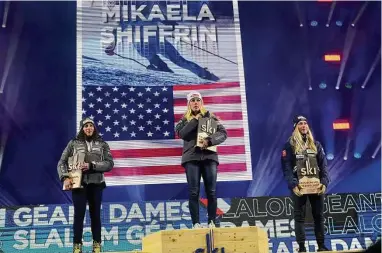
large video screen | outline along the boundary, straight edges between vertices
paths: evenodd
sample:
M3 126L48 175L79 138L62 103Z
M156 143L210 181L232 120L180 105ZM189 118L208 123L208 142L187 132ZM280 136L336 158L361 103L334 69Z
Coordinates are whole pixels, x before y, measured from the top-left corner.
M228 132L228 139L218 147L219 160L218 173L218 181L228 181L251 180L252 177L245 86L243 66L238 3L234 1L79 1L77 8L77 123L84 117L92 117L103 138L110 146L115 164L113 170L105 174L108 185L158 184L169 183L184 183L186 179L181 163L183 141L175 134L175 126L187 110L186 94L195 90L202 94L205 107L219 117Z

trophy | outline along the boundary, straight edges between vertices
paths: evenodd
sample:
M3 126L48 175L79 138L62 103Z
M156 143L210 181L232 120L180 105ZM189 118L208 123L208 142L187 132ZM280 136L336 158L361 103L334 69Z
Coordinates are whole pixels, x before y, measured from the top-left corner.
M82 188L81 184L82 178L82 166L85 162L85 153L81 153L79 152L68 158L68 162L69 170L68 168L69 177L72 181L72 189ZM62 189L65 190L70 190L66 188L65 189L65 184Z
M201 147L203 147L202 143L205 138L210 136L216 132L217 130L217 123L214 119L210 118L199 118L198 123L197 141L196 146ZM215 152L217 152L217 146L215 145L216 146L212 146L205 148L208 150Z
M297 168L297 172L299 183L299 185L303 188L299 190L303 194L317 194L319 190L318 188L320 184L319 171L316 158L315 157L315 153L310 154L309 150L308 150L306 155L300 155L302 159L297 158L296 164Z

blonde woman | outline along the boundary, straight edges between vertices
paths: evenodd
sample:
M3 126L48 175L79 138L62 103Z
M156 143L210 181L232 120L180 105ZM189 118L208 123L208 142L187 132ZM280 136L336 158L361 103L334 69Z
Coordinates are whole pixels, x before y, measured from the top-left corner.
M324 196L329 180L327 169L327 162L322 145L317 141L315 141L305 116L299 116L294 119L294 129L292 134L285 146L282 152L282 165L284 176L288 184L289 189L293 191L292 198L294 206L295 231L297 243L299 244L299 252L306 252L305 241L305 232L304 227L306 204L308 198L311 205L315 229L315 234L318 246L318 251L328 251L324 243L324 218L323 214L324 204ZM320 180L319 190L318 194L312 194L302 195L300 191L301 187L298 182L297 172L301 166L305 166L306 160L312 166L317 169Z
M201 177L203 177L204 184L208 201L208 221L209 227L215 227L216 221L217 199L216 194L217 167L219 162L217 153L206 149L208 147L218 145L224 142L227 137L227 133L224 127L214 115L204 108L201 93L194 91L187 95L187 110L182 119L177 124L175 129L177 134L183 141L182 166L185 168L189 191L189 208L193 224L193 228L200 228L199 211L199 203L200 181ZM209 137L202 140L202 148L196 147L198 122L199 118L208 117L214 119L217 123L217 131Z

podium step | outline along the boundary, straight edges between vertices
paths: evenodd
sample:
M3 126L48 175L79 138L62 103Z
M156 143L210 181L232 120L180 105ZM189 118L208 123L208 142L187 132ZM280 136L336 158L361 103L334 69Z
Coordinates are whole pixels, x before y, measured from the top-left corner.
M364 252L364 250L346 250L344 251L329 251L319 252L322 253L357 253ZM107 252L110 253L153 253L155 252L141 251L120 251L116 252ZM195 251L188 251L188 253L192 253ZM263 253L268 253L268 251L267 251ZM238 251L234 253L240 252L241 251ZM227 252L226 250L225 252Z
M237 252L244 253L260 253L269 252L267 233L258 227L253 226L251 227L218 228L210 229L209 228L193 229L164 230L145 236L142 240L142 251L153 253L181 253L204 252L208 252L208 249L218 249L219 253L224 248L225 253Z

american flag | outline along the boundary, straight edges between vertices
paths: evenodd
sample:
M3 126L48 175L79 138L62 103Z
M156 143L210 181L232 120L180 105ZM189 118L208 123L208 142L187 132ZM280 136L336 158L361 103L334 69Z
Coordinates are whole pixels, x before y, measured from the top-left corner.
M218 168L219 173L218 180L232 180L232 175L239 179L247 180L251 178L251 169L248 162L248 154L249 150L248 137L245 132L243 116L247 113L243 112L240 85L239 82L225 83L194 85L168 86L163 87L157 86L138 87L134 86L82 86L82 117L89 117L94 120L97 128L105 141L109 144L114 160L115 165L112 171L105 174L108 185L146 184L153 183L174 183L185 182L184 169L180 166L183 142L175 133L175 126L187 109L186 95L192 90L197 90L202 94L205 107L218 116L227 130L228 134L227 140L218 147L218 151L220 164Z

